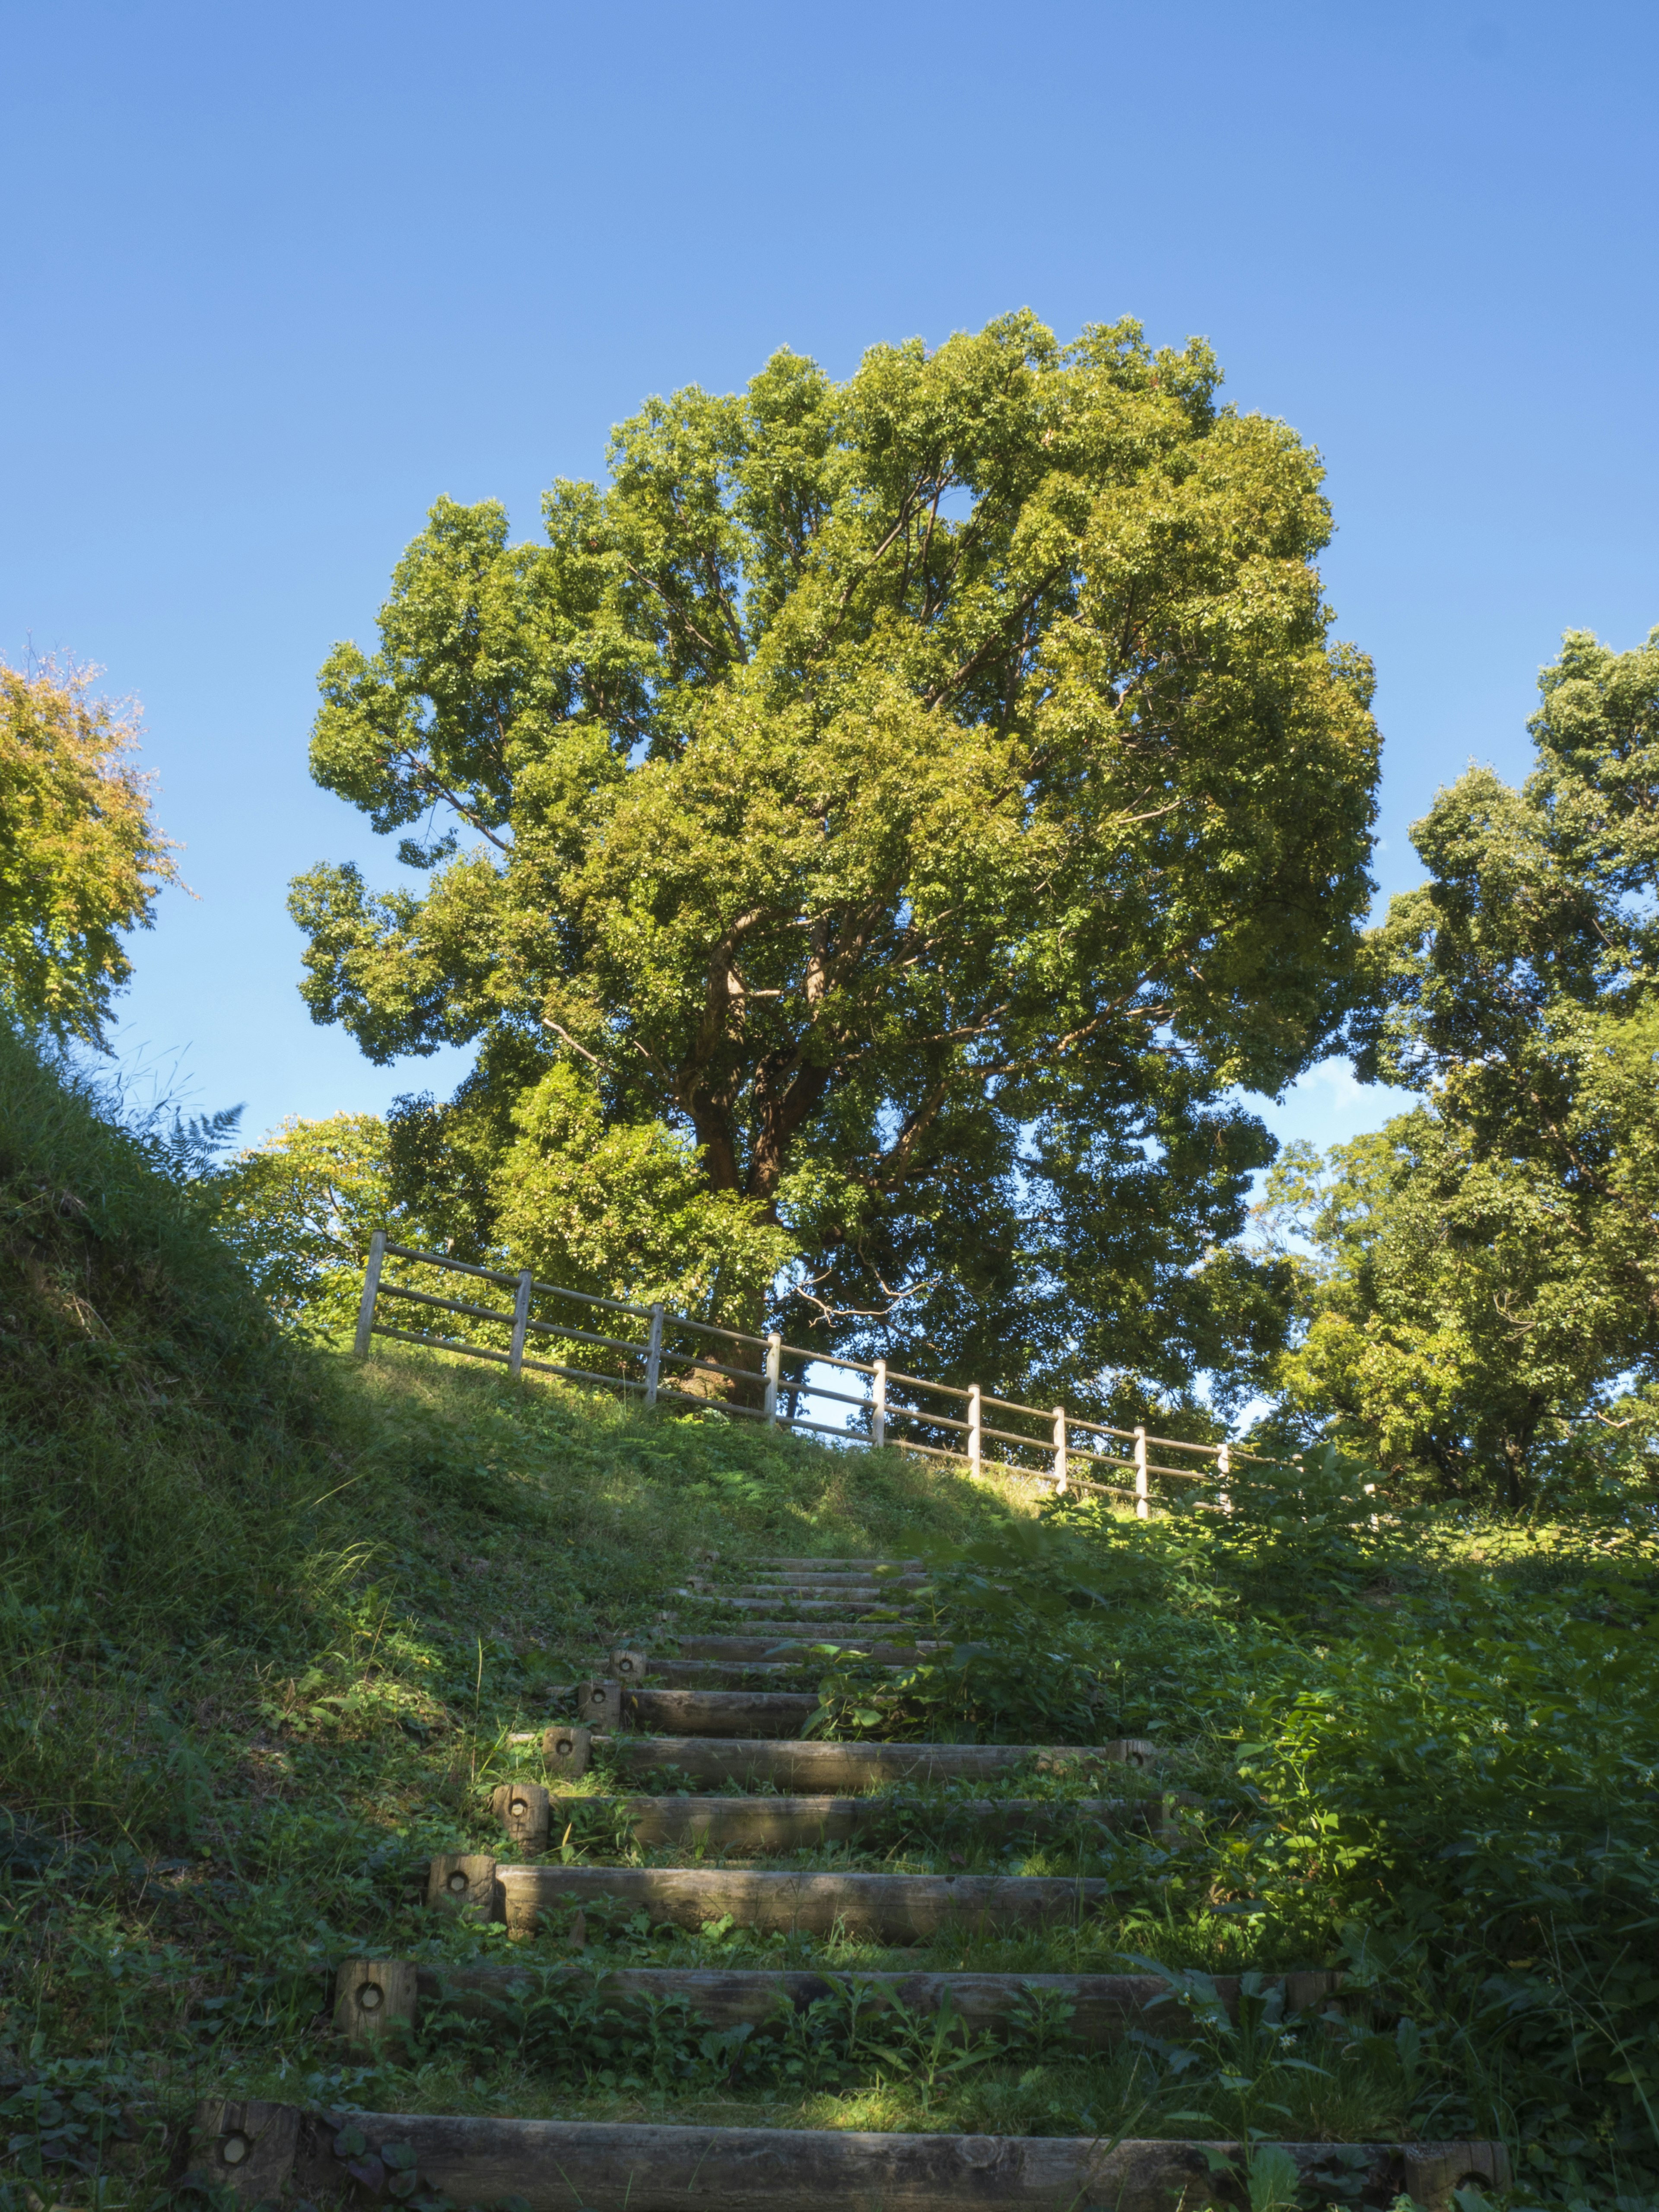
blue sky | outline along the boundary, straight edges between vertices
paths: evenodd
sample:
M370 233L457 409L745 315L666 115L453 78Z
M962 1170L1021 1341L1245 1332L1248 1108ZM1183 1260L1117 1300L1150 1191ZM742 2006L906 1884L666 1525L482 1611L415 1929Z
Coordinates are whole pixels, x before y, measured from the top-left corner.
M197 896L168 896L121 1012L122 1048L180 1066L200 1105L246 1101L249 1131L453 1081L460 1056L377 1071L301 1008L287 879L318 858L354 858L390 879L392 856L305 772L316 669L337 638L368 641L392 564L434 495L502 498L523 536L552 477L598 471L609 426L648 393L690 381L729 389L786 343L846 374L869 342L945 335L1026 304L1060 330L1133 313L1158 343L1207 336L1237 404L1285 418L1325 453L1340 532L1325 568L1340 629L1376 658L1387 768L1376 874L1384 893L1417 879L1406 827L1471 756L1520 774L1537 669L1570 625L1628 647L1659 621L1656 436L1659 9L1633 5L565 5L94 6L36 3L3 8L8 100L0 176L9 264L0 360L0 653L70 653L143 702L160 807ZM1336 1069L1309 1077L1269 1117L1282 1133L1332 1139L1376 1123L1389 1103Z

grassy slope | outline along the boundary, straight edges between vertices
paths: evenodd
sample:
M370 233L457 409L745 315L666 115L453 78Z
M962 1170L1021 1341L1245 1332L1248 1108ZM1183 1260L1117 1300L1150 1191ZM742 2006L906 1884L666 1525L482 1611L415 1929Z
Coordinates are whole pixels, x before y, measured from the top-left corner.
M601 1403L411 1352L356 1367L279 1342L180 1193L0 1037L0 2097L13 2173L55 2158L57 2202L87 2200L70 2161L113 2130L117 2199L146 2203L196 2096L229 2087L397 2107L878 2126L1189 2133L1506 2132L1524 2152L1522 2203L1648 2206L1659 2129L1648 2130L1654 1765L1650 1565L1626 1536L1504 1535L1472 1561L1470 1533L1267 1503L1228 1530L1128 1526L1080 1510L1039 1528L1002 1499L890 1455L849 1459L712 1417L646 1421ZM425 1857L439 1848L495 1846L489 1785L534 1760L507 1741L617 1636L665 1637L662 1599L700 1553L898 1551L944 1538L963 1547L952 1603L988 1647L965 1670L919 1674L872 1732L1031 1736L1150 1732L1175 1747L1171 1778L1206 1800L1181 1854L1141 1841L999 1855L943 1800L882 1850L813 1862L1114 1873L1122 1906L1079 1939L939 1942L904 1963L1110 1970L1137 1952L1177 1968L1346 1963L1375 1990L1372 2019L1338 2047L1322 2033L1079 2058L1036 2029L1006 2062L887 2033L881 2057L852 2052L845 2020L760 2068L673 2020L622 2038L602 2019L532 2005L483 2033L440 2018L398 2065L355 2067L327 2034L328 1977L340 1957L371 1952L459 1961L502 1939L430 1920L417 1903ZM590 1917L592 1961L898 1963L854 1946L752 1942L730 1928L672 1936ZM530 1972L563 1957L557 1929L513 1954ZM843 1711L853 1729L882 1689L849 1680ZM672 1599L673 1627L696 1626L696 1601ZM568 1848L605 1854L577 1820Z

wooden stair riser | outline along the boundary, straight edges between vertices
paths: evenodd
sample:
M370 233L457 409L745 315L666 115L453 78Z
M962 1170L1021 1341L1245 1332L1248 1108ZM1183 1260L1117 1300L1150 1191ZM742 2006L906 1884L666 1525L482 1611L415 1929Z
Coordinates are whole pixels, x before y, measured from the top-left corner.
M853 1795L895 1784L988 1780L1015 1771L1031 1760L1039 1772L1080 1771L1116 1765L1147 1767L1157 1759L1156 1747L1138 1739L1091 1747L826 1742L781 1740L614 1735L592 1741L627 1777L672 1767L688 1784L759 1783L790 1795ZM586 1770L556 1755L556 1744L582 1732L555 1728L545 1734L544 1754L550 1773L573 1775Z
M336 1974L336 2030L358 2047L368 2047L391 2031L418 2027L422 2008L446 2002L488 2015L489 2006L512 2002L514 1990L535 1996L566 1986L621 2009L683 2001L701 2023L720 2031L745 2022L759 2027L849 1988L849 1977L780 1969L617 1969L598 1982L586 1964L562 1964L529 1971L516 1964L446 1966L392 1960L347 1961ZM1019 2017L1038 1999L1070 2008L1064 2032L1082 2047L1109 2046L1129 2027L1149 2029L1168 2041L1203 2031L1200 2017L1170 1998L1168 1984L1151 1976L883 1972L850 1977L859 1987L890 1997L910 2014L932 2015L947 2002L969 2032L1018 2033ZM1285 2014L1321 2012L1338 2000L1343 1976L1333 1972L1310 1971L1267 1978L1265 1986L1282 1992ZM1214 1993L1230 2018L1237 2018L1239 1977L1215 1977Z
M960 2212L969 2205L1023 2212L1109 2204L1115 2212L1164 2212L1213 2201L1216 2162L1243 2160L1243 2146L1229 2142L1110 2141L1102 2136L1018 2138L801 2130L734 2129L353 2112L349 2123L370 2153L406 2145L422 2187L465 2204L520 2197L533 2212ZM191 2148L191 2175L250 2204L289 2191L311 2200L343 2198L353 2190L347 2154L336 2154L334 2124L292 2106L215 2099L198 2107ZM1405 2194L1430 2212L1449 2212L1456 2188L1501 2191L1509 2182L1509 2162L1498 2143L1352 2146L1358 2196L1378 2208ZM1299 2169L1310 2178L1331 2159L1330 2144L1285 2144Z
M644 1688L769 1688L786 1682L805 1684L825 1673L828 1662L821 1657L802 1661L652 1660L638 1679ZM907 1670L890 1664L884 1670L896 1675ZM548 1692L550 1702L559 1695L557 1689Z
M735 1662L784 1660L823 1669L840 1660L835 1646L847 1646L846 1657L903 1667L950 1649L949 1644L935 1639L916 1639L913 1645L881 1640L881 1634L860 1636L843 1623L819 1636L816 1631L803 1635L802 1624L794 1624L783 1638L772 1634L686 1635L674 1639L680 1661ZM826 1653L819 1644L831 1646Z
M1163 1832L1168 1822L1163 1799L969 1800L928 1806L886 1797L677 1796L561 1798L544 1787L511 1783L495 1790L491 1802L496 1819L515 1844L527 1851L543 1852L559 1842L572 1824L628 1833L640 1847L702 1844L723 1851L781 1853L865 1839L895 1841L954 1823L968 1823L975 1834L1087 1838L1098 1831Z
M765 1614L775 1610L780 1616L793 1620L797 1624L835 1618L836 1608L851 1608L851 1617L855 1623L866 1617L865 1607L890 1621L905 1621L917 1617L917 1608L907 1603L884 1604L878 1595L860 1601L854 1593L819 1599L782 1600L781 1594L750 1597L721 1595L715 1601L723 1609L742 1613Z
M623 1690L673 1688L767 1690L787 1685L799 1692L816 1687L830 1662L808 1647L798 1659L729 1660L658 1658L644 1647L617 1647L609 1654L605 1679L615 1680ZM544 1693L550 1706L561 1700L574 1701L577 1684L550 1685ZM896 1675L908 1669L890 1663L883 1670ZM763 1640L754 1639L759 1650L773 1649Z
M897 1947L933 1940L946 1929L980 1935L1079 1924L1110 1905L1117 1887L1103 1880L1059 1877L764 1872L716 1867L672 1869L505 1864L496 1869L494 1911L513 1937L532 1936L549 1917L607 1900L629 1917L642 1911L650 1923L696 1932L710 1921L729 1917L736 1925L762 1935L798 1933L822 1942L839 1933L852 1940Z
M886 1601L909 1602L920 1593L929 1593L930 1587L924 1577L896 1577L882 1583L845 1582L828 1578L777 1581L757 1579L726 1586L709 1586L709 1595L765 1598L775 1601L825 1597L838 1602L878 1603Z
M819 1574L838 1577L874 1573L878 1569L885 1572L919 1573L925 1571L925 1563L919 1559L896 1560L876 1559L826 1559L763 1557L748 1563L754 1567L770 1573L792 1574Z
M913 1640L918 1648L924 1640L937 1646L950 1642L949 1633L941 1625L929 1620L914 1621L908 1615L879 1618L821 1620L815 1618L746 1619L733 1622L725 1630L703 1631L675 1638L682 1650L687 1644L702 1644L713 1635L803 1644L825 1642L864 1650L870 1640L885 1637Z
M655 1735L669 1735L742 1739L796 1736L821 1707L816 1692L657 1688L632 1689L616 1680L595 1680L568 1686L568 1700L580 1725L598 1730L636 1729ZM565 1702L557 1690L549 1692L551 1703Z
M836 1589L854 1586L885 1589L923 1584L933 1579L926 1570L919 1569L879 1569L830 1572L801 1570L752 1570L742 1579L742 1585L769 1588L822 1587Z

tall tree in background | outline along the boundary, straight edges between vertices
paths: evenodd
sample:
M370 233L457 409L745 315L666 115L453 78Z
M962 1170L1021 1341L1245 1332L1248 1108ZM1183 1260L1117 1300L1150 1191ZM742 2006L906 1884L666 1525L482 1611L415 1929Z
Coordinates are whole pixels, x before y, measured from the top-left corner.
M1396 899L1370 946L1376 992L1359 1030L1359 1073L1421 1091L1425 1104L1319 1163L1305 1151L1275 1169L1269 1208L1311 1238L1317 1257L1305 1284L1306 1337L1279 1369L1292 1408L1328 1422L1410 1484L1515 1506L1595 1480L1651 1481L1659 1431L1659 629L1641 649L1617 654L1587 633L1568 633L1559 660L1542 672L1534 772L1521 791L1478 767L1441 793L1413 837L1431 872L1422 889Z
M509 1241L538 1267L561 1264L560 1231L535 1243L537 1148L551 1186L570 1180L560 1131L659 1128L694 1149L699 1177L746 1255L709 1294L758 1319L778 1249L795 1255L787 1328L1032 1389L1132 1369L1172 1389L1226 1355L1230 1316L1194 1262L1239 1225L1246 1180L1272 1146L1232 1092L1278 1089L1327 1046L1344 1009L1363 906L1377 753L1365 661L1331 642L1314 557L1330 532L1317 459L1281 423L1217 409L1218 370L1203 344L1153 354L1133 323L1091 329L1068 348L1024 313L939 347L875 348L845 384L782 352L740 394L654 399L614 434L609 486L560 482L544 500L546 544L510 546L501 507L440 502L398 567L374 655L342 645L324 668L313 773L367 813L428 884L373 895L354 866L319 866L294 885L314 1018L343 1023L375 1061L476 1042L477 1068L451 1105L406 1107L393 1146L428 1213L477 1250Z
M0 664L0 1008L21 1027L56 1039L101 1043L112 997L131 973L121 936L151 923L155 896L163 884L178 878L171 847L151 819L148 777L133 763L137 719L90 695L88 675L46 665L27 673Z

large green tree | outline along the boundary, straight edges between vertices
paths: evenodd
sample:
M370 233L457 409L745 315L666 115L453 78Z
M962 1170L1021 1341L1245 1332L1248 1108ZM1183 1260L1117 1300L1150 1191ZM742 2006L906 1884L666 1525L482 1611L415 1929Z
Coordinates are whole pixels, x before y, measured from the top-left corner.
M1431 872L1422 888L1395 900L1367 951L1376 988L1357 1028L1360 1072L1422 1091L1424 1104L1317 1164L1305 1155L1280 1163L1270 1199L1282 1224L1299 1225L1317 1255L1304 1303L1308 1332L1279 1369L1293 1407L1329 1420L1405 1479L1518 1506L1591 1479L1650 1480L1659 1420L1659 630L1640 649L1618 654L1587 633L1571 633L1541 679L1534 772L1520 790L1478 766L1442 793L1413 837Z
M1228 1315L1194 1263L1238 1225L1247 1177L1271 1147L1235 1091L1278 1089L1326 1046L1343 1011L1364 902L1377 746L1364 657L1333 644L1314 559L1330 531L1317 459L1283 424L1217 407L1218 370L1203 344L1152 353L1133 323L1090 329L1068 347L1025 313L939 346L877 347L846 383L782 352L741 393L654 398L613 434L609 484L560 482L544 500L545 544L511 545L501 507L441 502L398 568L375 653L342 645L324 668L313 773L367 813L427 883L374 894L353 866L318 866L295 884L313 1017L343 1024L376 1061L472 1042L477 1070L451 1106L405 1109L395 1150L475 1245L501 1238L501 1163L517 1148L513 1205L533 1214L524 1137L558 1124L535 1101L558 1062L580 1067L610 1125L684 1133L712 1194L785 1231L796 1259L787 1327L1027 1388L1133 1368L1171 1389L1225 1354ZM743 1302L758 1317L769 1288L757 1273Z

